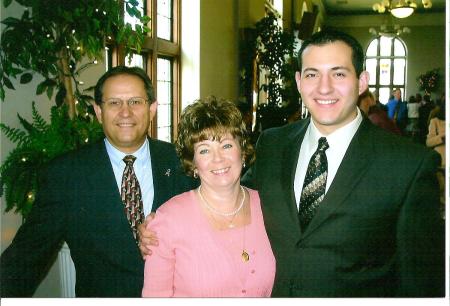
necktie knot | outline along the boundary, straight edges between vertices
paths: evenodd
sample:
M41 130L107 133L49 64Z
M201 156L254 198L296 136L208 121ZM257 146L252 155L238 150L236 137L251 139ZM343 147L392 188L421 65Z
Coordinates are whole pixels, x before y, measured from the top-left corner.
M123 162L124 161L126 165L131 166L132 166L134 162L136 159L136 157L132 155L127 155L123 158Z
M329 145L327 141L326 137L321 137L320 139L319 137L318 146L318 151L323 152L325 152L329 147Z

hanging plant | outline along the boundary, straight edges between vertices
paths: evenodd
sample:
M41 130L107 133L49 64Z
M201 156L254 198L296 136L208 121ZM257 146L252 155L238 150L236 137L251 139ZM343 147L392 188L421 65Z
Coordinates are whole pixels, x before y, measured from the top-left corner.
M417 80L419 84L419 89L425 91L426 94L430 94L430 93L435 91L437 88L439 80L439 69L433 69L421 75L417 78Z

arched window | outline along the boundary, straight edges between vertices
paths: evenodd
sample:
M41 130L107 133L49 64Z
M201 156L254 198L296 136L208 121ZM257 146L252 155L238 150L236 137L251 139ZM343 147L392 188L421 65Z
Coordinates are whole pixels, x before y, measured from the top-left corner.
M404 99L406 74L406 50L404 42L398 37L379 36L371 41L366 52L366 69L370 74L369 88L378 98L381 103L386 104L392 92L396 88L400 88Z

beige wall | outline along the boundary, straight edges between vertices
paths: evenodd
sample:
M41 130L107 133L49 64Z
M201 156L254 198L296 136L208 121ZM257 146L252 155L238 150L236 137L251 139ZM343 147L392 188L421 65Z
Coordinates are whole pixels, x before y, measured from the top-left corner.
M236 101L238 96L238 46L236 42L238 41L238 0L228 0L216 1L202 0L200 6L200 77L200 96L203 98L210 95L213 95Z

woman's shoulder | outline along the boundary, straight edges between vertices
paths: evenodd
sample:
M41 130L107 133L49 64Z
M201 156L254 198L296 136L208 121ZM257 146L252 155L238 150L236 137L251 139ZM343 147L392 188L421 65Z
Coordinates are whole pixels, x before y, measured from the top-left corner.
M193 192L195 191L191 190L186 192L185 192L175 196L170 199L158 208L156 212L157 215L168 214L172 216L182 216L191 211L192 206L194 201Z
M250 199L257 199L259 202L259 196L258 191L247 187L244 188L248 191L248 192L250 196Z

